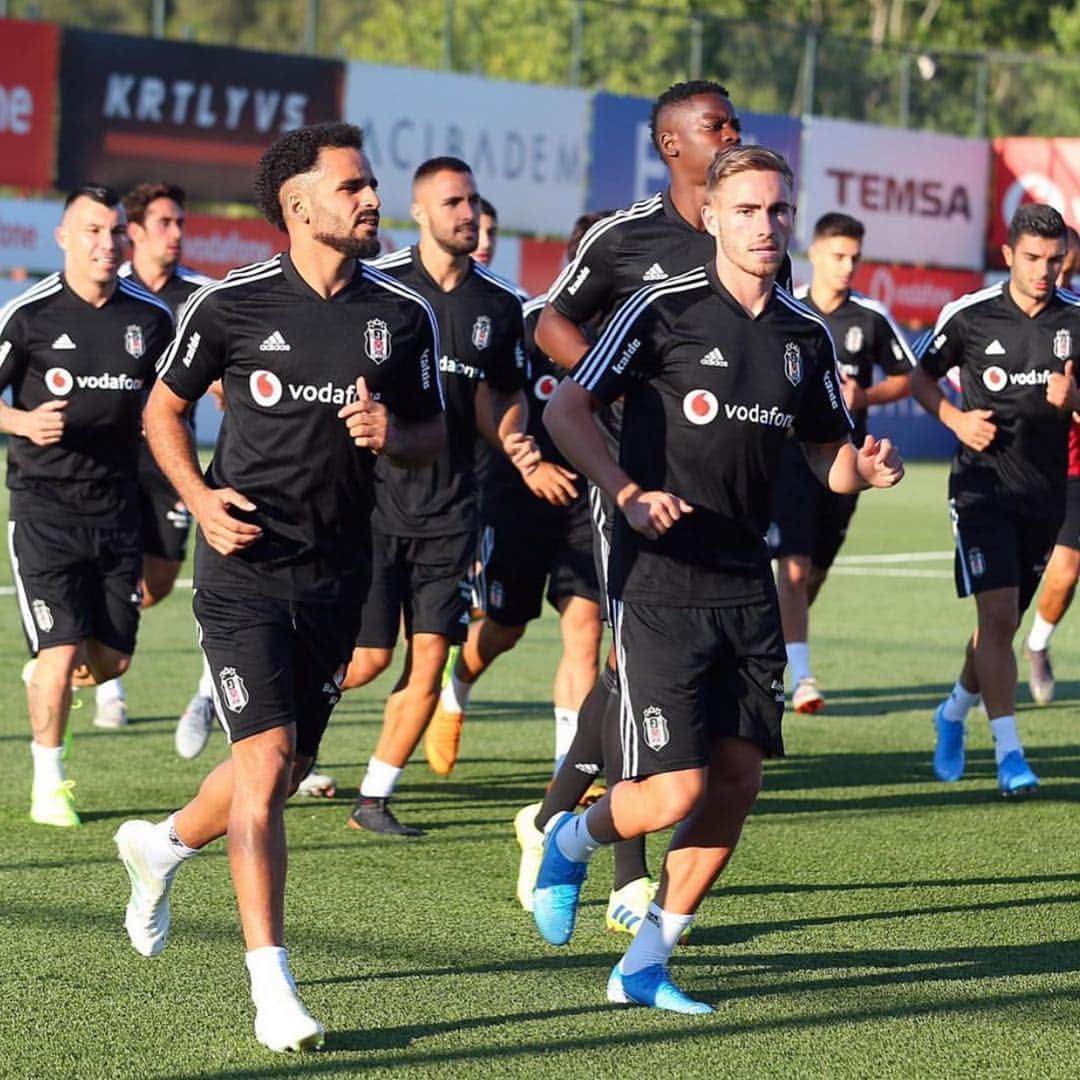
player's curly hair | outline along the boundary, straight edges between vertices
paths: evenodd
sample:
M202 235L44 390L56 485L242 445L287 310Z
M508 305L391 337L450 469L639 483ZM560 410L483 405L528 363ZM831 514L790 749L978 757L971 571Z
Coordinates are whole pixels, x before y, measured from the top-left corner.
M731 101L728 89L720 83L709 80L693 80L673 84L658 97L651 110L649 124L650 136L658 152L662 150L658 140L658 132L662 113L665 109L699 96L715 94Z
M324 148L348 148L363 150L363 133L358 126L342 122L328 122L298 128L286 133L268 148L259 160L253 185L255 204L270 224L287 232L280 199L281 187L291 178L311 171L316 165L320 151Z

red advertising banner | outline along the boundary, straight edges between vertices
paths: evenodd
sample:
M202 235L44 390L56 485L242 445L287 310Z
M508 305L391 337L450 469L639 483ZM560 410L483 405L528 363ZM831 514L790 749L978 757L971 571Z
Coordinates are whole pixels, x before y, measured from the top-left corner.
M203 214L187 213L183 245L183 263L213 278L222 278L230 269L267 259L287 247L287 237L262 219L233 219Z
M336 61L72 30L63 33L58 178L65 189L91 178L124 190L146 179L163 179L183 186L193 199L250 201L253 169L263 151L282 133L310 123L340 119L343 66Z
M46 189L52 186L59 44L59 29L55 24L5 19L0 19L0 183L30 189Z
M534 296L546 291L561 271L565 263L566 245L564 241L521 239L520 266L517 282L528 295Z
M855 289L882 303L897 321L911 328L920 329L932 326L941 310L946 304L962 295L982 288L984 284L983 274L975 271L958 271L877 263L861 263L857 269L853 283Z
M1016 137L993 139L992 144L993 163L991 209L987 256L989 265L1003 267L1004 262L1000 249L1006 238L1009 224L1017 208L1024 203L1048 203L1060 211L1071 226L1080 228L1080 138L1054 138Z

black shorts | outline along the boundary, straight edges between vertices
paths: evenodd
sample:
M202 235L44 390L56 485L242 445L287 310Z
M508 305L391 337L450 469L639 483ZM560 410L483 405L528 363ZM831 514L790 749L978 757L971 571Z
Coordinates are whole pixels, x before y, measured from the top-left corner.
M1065 516L1055 541L1056 545L1080 551L1080 477L1069 477L1067 484L1067 491Z
M1036 592L1059 529L1059 519L1032 518L984 503L959 508L955 500L949 500L956 547L954 569L957 596L965 597L996 589L1016 587L1019 591L1019 611L1024 613Z
M602 619L610 623L610 603L607 591L608 570L614 529L615 516L619 511L613 502L601 489L590 483L588 487L588 499L590 510L594 565L597 579Z
M191 524L191 514L177 493L162 474L155 475L143 472L139 480L139 496L142 540L144 553L174 562L184 562Z
M140 586L142 553L138 529L127 528L51 525L36 521L9 522L9 543L11 566L24 633L31 655L54 646L76 644L91 638L129 657L134 652L141 605Z
M830 568L846 537L848 526L856 507L858 496L834 493L825 487L813 474L797 441L790 438L785 445L781 466L773 489L770 527L767 536L771 557L808 556L814 567L825 570Z
M468 630L470 592L468 578L475 551L475 533L462 533L441 537L406 538L374 532L372 536L373 553L371 586L362 610L355 642L358 647L393 648L397 641L403 617L407 638L416 633L439 634L456 643L464 642Z
M783 756L782 723L786 656L776 601L772 600L722 608L678 608L611 601L621 687L620 731L625 779L706 766L715 739L740 736L756 744L768 758Z
M490 547L480 582L484 613L494 622L507 627L521 626L541 615L544 595L555 608L564 598L579 597L599 603L599 591L593 555L592 530L588 501L584 493L568 508L556 508L543 503L535 507L513 500L492 502L485 531Z
M291 723L296 724L296 752L314 758L340 690L356 631L357 605L300 603L267 596L237 596L197 588L192 602L201 645L212 674L215 709L230 743Z

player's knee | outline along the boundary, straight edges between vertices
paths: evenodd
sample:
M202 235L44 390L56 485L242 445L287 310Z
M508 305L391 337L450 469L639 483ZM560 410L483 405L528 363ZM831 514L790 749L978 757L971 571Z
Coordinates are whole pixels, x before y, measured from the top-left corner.
M94 683L100 684L124 675L130 667L131 657L108 650L104 651L88 650L86 666Z
M353 652L342 683L342 689L347 690L365 685L381 674L389 667L393 657L393 649L359 648Z
M690 816L700 803L705 792L705 776L703 770L684 770L674 773L664 774L651 778L650 782L659 780L655 785L657 797L652 802L652 814L651 831L670 827Z

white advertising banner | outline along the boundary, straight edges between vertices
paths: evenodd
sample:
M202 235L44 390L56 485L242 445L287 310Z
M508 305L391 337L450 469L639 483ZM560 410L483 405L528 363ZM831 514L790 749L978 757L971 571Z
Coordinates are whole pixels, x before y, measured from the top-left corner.
M990 153L989 141L813 117L804 119L801 188L799 203L799 236L803 246L809 242L815 221L825 212L840 211L858 218L866 227L863 255L868 260L975 269L982 269L987 220Z
M23 268L31 272L51 272L62 267L62 254L54 239L54 230L60 224L63 208L61 202L8 198L0 198L0 269Z
M497 208L500 225L510 230L565 235L585 205L590 104L587 91L507 82L450 73L351 63L347 72L344 118L364 129L365 148L378 179L385 217L408 219L411 181L415 168L430 157L448 155L463 158L472 168L481 194Z

